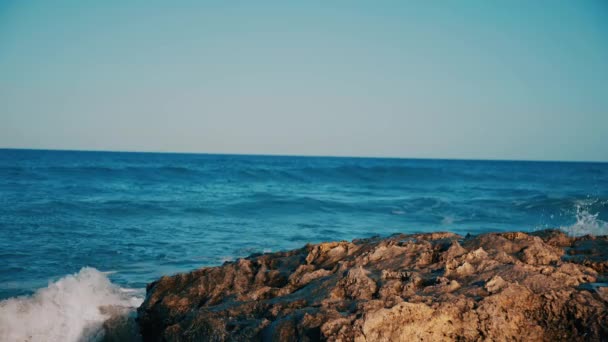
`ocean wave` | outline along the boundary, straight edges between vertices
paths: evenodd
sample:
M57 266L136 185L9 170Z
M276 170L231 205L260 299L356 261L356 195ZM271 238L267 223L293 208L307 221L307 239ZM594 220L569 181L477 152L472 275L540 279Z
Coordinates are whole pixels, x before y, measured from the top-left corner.
M104 164L99 160L88 162L68 164L35 165L16 165L0 166L0 174L12 179L54 179L58 178L81 179L114 179L158 182L183 180L204 183L220 180L230 182L264 182L309 183L317 182L343 184L365 184L376 185L379 181L392 188L410 185L446 184L452 182L471 182L482 191L493 191L504 195L504 189L493 189L497 185L510 185L505 189L512 189L514 196L521 195L510 186L514 183L520 184L522 179L531 184L545 184L543 176L546 172L535 172L537 167L532 164L522 169L498 163L490 165L472 162L395 161L358 159L352 160L310 160L294 158L285 158L280 162L262 158L258 160L235 159L201 160L154 160L149 162L137 159ZM607 181L597 169L577 170L580 174L568 175L563 172L550 181L564 184L584 176L599 184ZM525 196L528 190L522 190ZM552 165L541 165L546 168Z
M376 198L354 197L346 196L342 194L321 195L313 193L306 194L302 193L297 195L293 194L283 194L268 192L257 191L242 195L241 197L215 204L212 210L216 213L221 213L238 216L242 215L246 216L254 214L257 216L264 215L298 215L316 213L333 214L337 213L350 214L384 214L389 213L393 210L400 210L404 208L395 207L395 202L401 203L403 200L392 198Z
M204 179L204 176L209 174L209 170L193 165L158 165L154 164L148 165L117 165L113 166L93 165L83 165L77 164L73 165L29 166L9 166L11 167L0 166L0 175L8 179L16 179L33 181L67 179L73 180L82 179L110 179L114 180L123 179L151 180L168 179L177 180L181 179L188 180L197 180Z
M339 182L339 183L352 181L359 182L371 182L380 180L385 181L408 181L415 180L418 182L431 180L440 181L444 181L452 177L441 168L416 166L416 167L400 165L378 166L346 165L332 167L303 167L290 169L290 172L298 174L299 178L326 181Z
M592 209L598 205L607 205L607 202L596 199L587 199L583 200L579 200L575 202L575 212L576 222L570 226L560 227L560 229L572 236L595 235L593 236L608 235L608 222L604 221L599 218L599 212L593 212Z
M100 341L106 333L104 322L116 315L124 315L126 311L132 311L142 303L141 291L121 288L111 283L105 274L93 268L85 267L75 274L66 276L39 290L31 296L11 298L0 302L0 341L60 341L64 342L79 341Z

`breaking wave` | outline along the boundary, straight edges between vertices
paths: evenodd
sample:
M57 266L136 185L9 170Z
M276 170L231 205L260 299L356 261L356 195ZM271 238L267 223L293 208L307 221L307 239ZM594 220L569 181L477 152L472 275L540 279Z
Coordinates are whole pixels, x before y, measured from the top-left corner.
M128 315L134 313L134 309L142 303L142 296L138 290L123 289L111 283L106 274L90 267L85 267L75 274L66 276L28 296L11 298L0 302L0 341L63 341L67 342L76 341L100 341L107 332L103 322L118 315Z
M572 236L595 235L595 236L608 235L608 222L599 219L599 212L592 212L591 208L598 205L599 200L595 199L588 199L584 200L578 200L575 204L575 210L576 222L570 226L562 227L560 229ZM601 205L605 205L606 203L602 201Z

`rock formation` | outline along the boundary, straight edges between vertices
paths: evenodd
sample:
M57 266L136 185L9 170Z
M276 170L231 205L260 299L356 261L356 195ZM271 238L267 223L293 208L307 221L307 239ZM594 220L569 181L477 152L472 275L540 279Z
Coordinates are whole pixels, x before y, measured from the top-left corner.
M450 233L413 234L309 245L297 250L255 255L219 266L200 269L189 273L165 277L148 285L146 300L138 310L138 323L144 341L363 341L518 340L584 340L599 341L608 339L608 292L606 274L608 267L608 237L588 237L571 238L558 231L548 230L534 233L490 233L466 238Z

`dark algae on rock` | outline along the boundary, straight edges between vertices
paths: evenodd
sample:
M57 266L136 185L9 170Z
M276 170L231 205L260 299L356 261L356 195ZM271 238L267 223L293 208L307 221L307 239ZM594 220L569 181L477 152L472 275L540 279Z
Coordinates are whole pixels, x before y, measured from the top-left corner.
M465 238L451 233L415 234L316 244L292 251L255 255L216 267L211 267L163 278L148 285L146 299L138 310L138 322L144 341L437 341L448 340L471 341L608 341L608 292L606 275L608 259L608 238L588 236L573 238L553 229L531 233L490 233Z

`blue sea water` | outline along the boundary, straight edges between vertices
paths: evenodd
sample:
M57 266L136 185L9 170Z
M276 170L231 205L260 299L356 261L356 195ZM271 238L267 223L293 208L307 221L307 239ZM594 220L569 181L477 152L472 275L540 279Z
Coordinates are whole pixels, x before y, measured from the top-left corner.
M298 248L309 242L350 239L403 232L453 231L460 234L515 230L528 231L550 227L563 228L575 233L606 233L608 217L608 163L587 163L393 159L98 152L19 150L0 150L0 299L31 294L68 274L75 274L87 266L105 272L112 282L125 289L140 289L160 276L211 265L253 253Z

